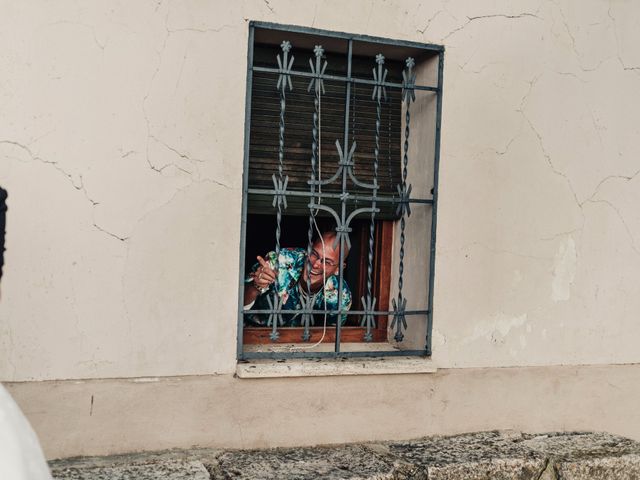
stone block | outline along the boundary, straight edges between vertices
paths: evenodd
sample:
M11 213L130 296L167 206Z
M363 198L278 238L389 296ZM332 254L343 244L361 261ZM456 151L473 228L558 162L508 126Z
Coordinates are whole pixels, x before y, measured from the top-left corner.
M209 466L213 479L246 480L252 479L271 480L300 480L305 479L356 480L407 480L417 478L414 470L409 465L397 464L372 450L358 446L343 446L339 447L319 447L249 451L232 451L224 453L218 457L216 464Z
M640 479L640 456L635 454L610 457L588 458L575 461L565 461L556 465L557 479L560 480L635 480Z
M52 467L53 480L209 480L210 476L203 464L199 461L158 460L149 462L89 466L85 465Z
M630 439L605 433L576 432L574 433L560 433L531 436L522 442L526 447L548 456L550 464L554 466L554 479L561 480L634 480L640 479L640 443Z
M184 480L304 480L309 479L352 480L640 480L640 442L604 433L551 433L539 435L492 431L444 437L430 437L409 441L278 449L222 451L203 449L134 454L114 457L70 459L50 462L55 480L144 480L151 479Z
M429 480L451 480L455 479L474 480L521 480L538 479L546 466L546 457L541 453L535 452L522 444L523 436L517 432L482 432L478 433L446 437L430 437L414 441L389 443L388 447L391 454L410 464L428 476Z

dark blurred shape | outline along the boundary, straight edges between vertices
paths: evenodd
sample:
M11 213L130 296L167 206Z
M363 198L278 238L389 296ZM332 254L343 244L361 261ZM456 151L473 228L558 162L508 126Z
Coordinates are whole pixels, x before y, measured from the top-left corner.
M7 206L6 204L7 192L0 187L0 280L2 277L2 270L4 263L5 237L6 215Z

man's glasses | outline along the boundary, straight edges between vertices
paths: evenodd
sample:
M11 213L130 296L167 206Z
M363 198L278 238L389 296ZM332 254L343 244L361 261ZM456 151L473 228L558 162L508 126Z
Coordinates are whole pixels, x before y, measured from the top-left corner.
M332 268L336 266L335 262L329 259L321 257L319 253L314 249L315 250L312 250L309 256L310 262L313 266L317 260L320 260L323 265L326 265L326 267Z

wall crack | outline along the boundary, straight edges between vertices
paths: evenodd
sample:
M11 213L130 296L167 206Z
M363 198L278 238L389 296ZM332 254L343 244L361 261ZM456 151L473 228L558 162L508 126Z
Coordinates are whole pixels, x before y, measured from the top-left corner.
M462 25L456 28L443 37L442 42L454 34L462 30L466 27L471 23L477 20L492 19L498 18L507 19L519 19L531 17L539 20L543 20L535 13L531 13L525 12L517 15L497 14L484 15L482 16L467 17L467 21Z
M272 6L271 8L270 2L267 0L263 0L264 4L265 4L272 14L276 14Z
M96 229L106 234L111 237L116 239L122 242L128 241L130 237L121 237L111 232L110 232L96 224L95 221L92 224Z
M424 34L431 24L434 19L442 13L445 11L443 10L438 10L433 16L428 19L426 25L421 29L417 28L417 32L421 34Z
M626 231L629 238L631 247L636 254L640 255L640 249L636 246L635 239L632 232L623 216L617 207L611 202L607 200L603 199L595 200L589 199L584 202L593 203L601 203L606 205L610 207L616 214L622 223Z
M627 66L624 61L621 54L620 47L620 41L617 28L617 22L614 16L612 15L611 10L612 6L610 5L607 11L607 15L611 20L616 41L616 55L618 60L624 71L636 71L640 72L640 66Z

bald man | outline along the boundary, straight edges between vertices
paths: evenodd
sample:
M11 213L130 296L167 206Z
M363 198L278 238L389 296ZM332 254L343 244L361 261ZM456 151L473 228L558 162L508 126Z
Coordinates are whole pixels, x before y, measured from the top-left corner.
M329 310L339 311L338 299L340 259L340 250L339 241L335 248L336 231L328 231L313 242L310 256L307 259L307 250L303 248L284 248L280 250L278 272L275 252L269 252L265 257L257 256L258 260L245 280L244 297L244 310L265 310L270 308L267 297L277 290L282 302L282 310L301 310L304 301L311 297L314 310L321 310ZM349 310L352 302L351 290L343 279L342 292L340 300L343 312ZM245 316L245 326L265 326L268 315L250 314ZM302 315L295 313L283 315L284 326L301 326ZM337 314L328 314L326 324L336 324ZM345 322L347 315L343 313L341 323ZM349 252L345 247L344 259ZM307 287L308 279L310 279L310 288Z

